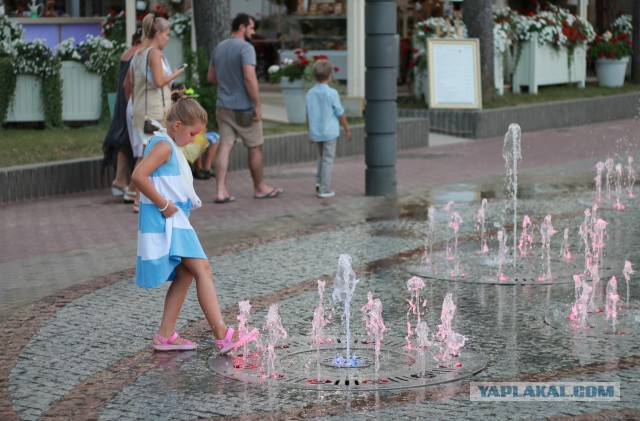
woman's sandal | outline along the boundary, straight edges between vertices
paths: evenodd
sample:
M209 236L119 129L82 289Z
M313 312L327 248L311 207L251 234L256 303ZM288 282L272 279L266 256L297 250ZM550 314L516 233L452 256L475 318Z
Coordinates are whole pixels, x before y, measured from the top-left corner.
M153 349L157 351L181 351L192 350L197 348L197 344L189 340L182 338L182 343L176 344L175 342L179 337L178 333L174 332L169 339L161 336L157 333L155 334L154 339L159 342L159 344L153 343Z
M112 195L115 197L121 197L127 194L127 187L119 187L115 185L112 184L111 189Z
M224 339L214 339L214 344L218 347L218 351L220 355L225 355L243 345L255 339L259 331L256 327L244 334L240 333L237 341L233 341L233 336L236 330L232 328L228 328Z
M123 197L123 202L126 204L133 204L137 198L137 194L135 191L131 191L127 189L124 194Z

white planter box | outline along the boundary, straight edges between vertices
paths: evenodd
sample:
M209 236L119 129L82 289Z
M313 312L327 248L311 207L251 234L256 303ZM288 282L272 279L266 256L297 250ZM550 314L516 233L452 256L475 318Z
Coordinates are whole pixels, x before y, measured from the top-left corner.
M6 122L39 122L45 120L44 112L42 102L42 91L40 78L32 75L18 75L17 78L14 99L9 107L7 111Z
M512 85L514 93L519 93L522 86L527 86L530 93L537 94L538 86L568 83L577 83L580 88L585 88L586 68L586 49L584 45L574 49L570 67L566 49L556 49L549 44L539 45L536 33L531 40L521 44L521 53L513 77Z
M102 107L102 94L101 76L97 74L87 71L84 65L78 62L68 61L63 61L60 74L62 82L62 117L63 121L91 121L100 119Z

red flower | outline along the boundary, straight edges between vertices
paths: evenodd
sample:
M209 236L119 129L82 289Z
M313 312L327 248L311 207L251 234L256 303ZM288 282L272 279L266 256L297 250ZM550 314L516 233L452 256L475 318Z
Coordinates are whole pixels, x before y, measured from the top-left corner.
M334 72L338 72L341 70L337 67L334 67Z
M413 69L415 67L415 63L414 61L410 61L408 65L410 69Z
M608 55L609 55L609 58L613 58L614 56L614 52L615 51L611 50Z
M604 51L600 51L599 54L600 57L603 58L605 54L604 55Z

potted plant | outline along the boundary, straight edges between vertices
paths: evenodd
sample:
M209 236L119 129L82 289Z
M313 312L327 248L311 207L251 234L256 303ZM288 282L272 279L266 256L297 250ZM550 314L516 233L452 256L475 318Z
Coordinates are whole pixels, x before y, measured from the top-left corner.
M318 55L314 56L310 59L306 58L307 50L299 49L294 51L296 59L284 58L280 65L273 65L268 68L269 80L273 83L280 83L281 88L287 111L288 119L290 123L303 123L306 121L305 114L305 95L313 80L312 70L315 62L321 59L329 59L324 55Z
M99 119L102 111L102 87L103 77L108 76L116 63L114 58L118 57L123 45L105 38L87 35L85 40L75 45L74 38L68 38L54 48L55 55L61 60L61 77L63 84L63 121L90 121Z
M17 54L15 46L16 42L23 38L23 32L22 26L10 19L4 14L0 14L0 78L3 82L0 86L0 126L4 123L8 109L13 99L16 88L17 75L14 71L13 66L14 61Z
M608 87L618 87L623 86L627 63L633 51L632 42L627 33L620 33L614 37L608 30L601 36L597 36L589 47L588 53L590 58L595 60L599 86Z
M13 94L13 101L8 110L6 121L21 122L31 122L44 121L47 126L62 126L61 109L61 100L60 61L47 46L44 39L36 39L28 42L18 38L11 43L15 54L13 62L13 72L17 75L16 88Z

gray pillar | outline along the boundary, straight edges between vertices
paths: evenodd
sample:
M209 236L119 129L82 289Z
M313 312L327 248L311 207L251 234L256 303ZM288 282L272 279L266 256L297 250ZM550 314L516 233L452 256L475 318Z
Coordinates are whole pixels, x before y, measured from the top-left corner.
M397 147L397 109L396 64L398 60L398 50L396 38L396 2L392 0L367 0L365 4L365 94L366 105L365 112L365 162L367 166L365 176L365 196L395 196L397 188L396 171Z

